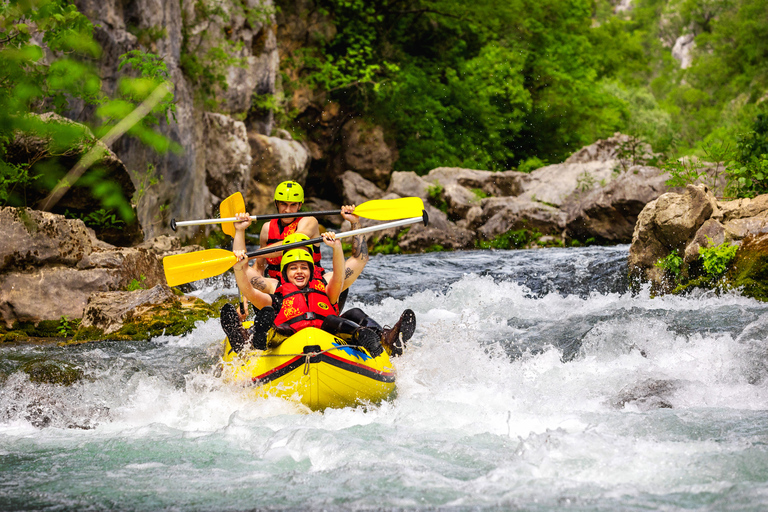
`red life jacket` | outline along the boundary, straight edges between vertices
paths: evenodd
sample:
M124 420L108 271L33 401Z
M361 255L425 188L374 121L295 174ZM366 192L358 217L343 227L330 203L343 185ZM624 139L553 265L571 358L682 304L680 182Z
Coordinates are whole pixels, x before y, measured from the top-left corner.
M296 232L297 226L300 219L298 218L285 227L278 218L270 220L268 235L267 245L283 241L285 237ZM282 279L280 268L281 256L271 258L266 258L267 264L266 272L268 276L280 280ZM320 279L324 275L325 271L320 264L321 257L319 244L312 246L314 266L313 278Z
M320 328L327 316L336 314L336 310L330 301L326 293L326 286L324 281L313 278L305 288L299 289L294 285L288 282L282 284L274 293L283 297L282 306L274 321L275 326L288 325L295 332L307 327L315 327Z

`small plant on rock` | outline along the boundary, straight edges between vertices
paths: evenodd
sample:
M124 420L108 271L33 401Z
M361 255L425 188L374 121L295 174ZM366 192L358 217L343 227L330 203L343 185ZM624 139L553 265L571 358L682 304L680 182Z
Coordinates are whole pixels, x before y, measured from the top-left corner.
M585 170L584 172L577 177L577 189L582 192L586 192L592 189L596 182L595 178L592 174Z
M66 315L61 317L57 332L60 336L65 338L73 335L75 330L75 321L71 320Z
M699 247L699 253L703 268L709 278L716 278L723 274L732 260L734 259L738 246L736 245L730 245L726 242L719 245L707 248L703 247ZM713 244L712 238L707 237L708 243Z
M447 213L448 206L443 194L445 189L442 185L436 182L434 185L430 186L427 190L429 197L429 203L433 205L436 208L444 213Z
M133 291L141 289L146 289L145 280L146 282L146 276L142 274L138 280L134 278L130 281L126 287L126 291Z
M658 260L655 264L655 266L662 269L674 274L676 278L679 277L682 269L683 259L679 254L678 250L674 250L665 257Z

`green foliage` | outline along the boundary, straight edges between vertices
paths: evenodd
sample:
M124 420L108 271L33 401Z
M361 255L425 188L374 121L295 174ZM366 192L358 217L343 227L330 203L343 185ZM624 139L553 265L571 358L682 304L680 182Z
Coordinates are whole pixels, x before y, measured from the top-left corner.
M540 168L547 166L548 164L547 162L540 159L537 157L533 156L529 157L523 161L521 161L517 168L517 171L525 173L529 173Z
M429 203L433 205L436 208L446 214L448 206L443 194L445 189L441 184L435 182L435 184L428 187L427 191Z
M142 274L138 280L134 278L130 281L126 287L126 291L133 291L141 289L146 289L146 276Z
M726 180L726 190L733 189L734 173L729 173L727 169L721 169L722 163L728 159L732 153L728 145L711 143L704 148L706 162L694 157L668 160L662 164L662 168L672 176L665 183L672 187L685 187L686 185L700 182L705 184L715 193L719 192L721 179L725 174ZM710 171L707 162L715 164L714 170Z
M111 210L101 209L87 213L77 213L66 210L64 216L68 218L76 218L81 220L88 226L99 232L106 230L113 229L121 230L124 227L125 223L122 219L118 218L114 210L110 211Z
M542 235L541 232L524 229L518 230L511 230L499 235L488 241L476 240L476 247L483 249L519 249L527 247L533 242L539 239Z
M660 258L655 264L656 267L660 268L669 272L675 276L675 277L679 277L682 270L683 258L679 254L677 250L674 250L664 258Z
M760 194L768 193L768 114L759 114L754 122L752 131L737 137L737 148L735 152L735 157L727 166L725 172L728 178L727 190L737 197L754 197Z
M470 191L476 196L478 200L489 197L489 194L488 194L483 190L479 188L471 188Z
M370 244L369 251L371 255L380 254L399 254L403 252L398 243L399 237L396 239L392 239L388 237L382 237L378 239L372 239Z
M69 319L66 315L61 317L57 330L58 335L62 337L69 337L73 335L76 329L76 322Z
M56 158L82 146L79 150L88 150L95 142L78 124L49 122L27 114L53 111L61 115L80 103L96 106L102 124L90 127L99 136L109 131L141 102L167 78L165 66L159 57L140 52L131 52L125 55L124 65L133 66L138 77L121 76L116 97L110 99L101 89L101 79L97 65L102 51L94 39L92 23L68 0L31 0L26 2L8 2L0 4L0 202L25 207L27 187L41 187L47 193L65 173ZM100 175L88 172L76 185L90 187L93 196L101 200L105 209L118 211L124 220L132 219L133 211L117 185L106 180ZM33 166L12 161L8 154L8 143L20 132L48 140L47 154ZM152 119L149 115L126 132L137 137L157 150L164 151L172 147L169 141L151 129ZM172 94L153 110L153 115L173 114Z
M585 170L577 178L577 184L576 188L581 192L586 192L592 189L596 182L595 178L592 174Z
M310 45L284 58L286 96L274 106L280 123L289 123L298 113L285 110L294 88L308 86L364 115L377 118L396 139L399 155L394 169L422 174L441 166L529 172L547 163L560 161L578 148L620 131L648 144L669 161L683 154L703 155L707 146L720 141L731 146L763 107L758 106L768 86L768 23L768 5L762 0L731 0L727 2L636 0L629 11L613 14L615 2L579 0L526 0L461 2L454 0L416 0L403 9L400 4L354 0L322 0L318 3L320 19ZM696 35L692 66L684 70L670 54L670 45L684 32ZM643 162L637 146L623 148L621 170ZM762 152L748 165L733 167L743 177L742 166L756 176ZM685 181L687 171L681 168L677 174Z
M721 275L727 270L728 266L735 256L738 246L736 245L729 245L726 241L722 244L707 248L703 247L699 247L699 253L705 273L711 278L715 278ZM707 237L708 243L713 244L711 238Z

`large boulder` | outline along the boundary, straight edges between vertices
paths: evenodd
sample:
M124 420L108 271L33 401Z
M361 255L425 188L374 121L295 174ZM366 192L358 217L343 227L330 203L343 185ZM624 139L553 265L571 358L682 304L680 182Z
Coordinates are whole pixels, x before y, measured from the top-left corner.
M569 197L579 193L586 193L597 187L603 187L618 175L633 165L645 162L650 156L650 148L625 135L617 134L610 138L598 141L577 151L562 163L546 166L530 173L530 178L523 184L524 190L520 197L528 200L541 202L558 207L566 203Z
M476 231L485 239L491 239L506 232L520 230L537 231L545 235L555 235L560 236L565 227L566 213L549 205L524 199L519 197L506 197L502 198L487 198L482 200L482 215L473 215L473 224L483 223Z
M178 241L158 240L148 241L146 246L127 248L115 247L95 239L82 222L46 212L7 207L0 209L0 237L10 242L0 247L0 319L8 328L16 322L37 323L44 320L58 320L65 316L72 319L81 317L89 296L95 291L125 290L130 285L149 287L166 282L160 256L183 251Z
M394 162L399 158L395 143L386 141L383 127L357 119L352 119L343 125L340 136L340 150L332 167L332 174L339 174L351 170L357 172L364 178L383 188L387 185Z
M207 141L205 154L206 166L206 184L213 197L210 211L217 211L220 201L236 192L240 192L246 189L246 184L250 176L252 163L251 148L244 123L224 115L213 113L205 113L205 137Z
M91 294L88 300L81 324L82 328L95 327L103 331L103 334L108 335L119 330L123 325L124 321L128 315L140 313L141 308L178 300L171 289L165 285L157 285L149 289L129 291L99 292Z
M431 184L439 184L444 187L455 184L468 189L478 189L488 196L496 197L511 196L516 196L522 193L524 189L524 184L531 178L528 174L515 171L494 172L490 171L459 168L440 167L431 170L423 179Z
M52 264L74 265L92 252L93 246L86 227L80 219L68 219L56 214L23 208L4 207L0 209L0 230L3 236L3 242L0 246L0 272L6 272L10 270L20 270Z
M584 241L591 238L604 243L630 243L639 214L647 204L669 190L665 182L670 178L668 174L655 167L645 166L634 166L603 187L596 188L584 195L575 193L563 206L568 216L566 225L569 237Z
M422 180L441 191L441 198L445 203L447 213L450 219L458 220L465 219L471 207L479 206L482 198L490 196L494 197L503 196L517 196L522 190L522 184L529 176L515 171L495 172L458 168L441 167L431 170Z
M716 209L718 203L711 191L704 185L689 185L683 193L670 192L647 204L640 214L634 231L629 256L629 275L640 281L650 281L654 287L661 288L665 286L664 271L654 265L675 250L681 255L685 254L687 245L694 240L698 231Z
M448 219L446 214L428 204L424 206L429 218L428 227L421 224L412 224L407 233L400 238L398 244L403 251L410 252L416 252L433 249L438 246L448 250L468 249L473 247L475 234L467 229L459 227ZM394 233L391 237L398 236Z
M340 186L342 193L344 204L353 204L358 205L373 199L380 199L384 196L384 192L373 183L354 171L346 171L339 178Z
M310 160L309 152L303 144L292 139L288 132L280 131L280 137L269 137L251 132L248 139L250 144L252 161L252 167L247 185L246 204L248 211L256 214L274 211L274 191L276 186L283 181L292 180L304 185L306 181Z
M392 172L390 183L386 191L387 194L394 194L400 197L418 197L425 201L429 199L429 189L432 185L422 177L418 176L415 172L409 171Z

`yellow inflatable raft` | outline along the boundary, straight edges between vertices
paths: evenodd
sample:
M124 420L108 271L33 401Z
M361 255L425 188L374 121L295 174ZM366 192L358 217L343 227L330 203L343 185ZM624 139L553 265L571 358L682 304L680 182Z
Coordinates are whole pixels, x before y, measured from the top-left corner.
M374 359L364 348L347 345L344 340L317 328L305 328L284 341L279 346L262 351L256 350L237 354L231 349L228 339L224 339L223 376L232 381L251 381L257 396L274 396L298 400L311 409L318 411L329 407L340 408L368 403L378 403L390 397L395 389L395 370L386 351Z

